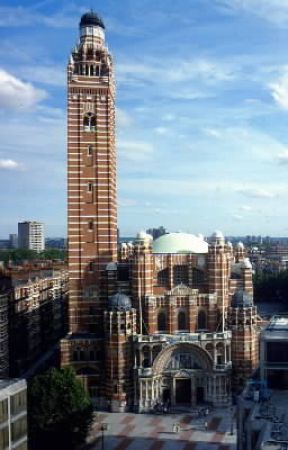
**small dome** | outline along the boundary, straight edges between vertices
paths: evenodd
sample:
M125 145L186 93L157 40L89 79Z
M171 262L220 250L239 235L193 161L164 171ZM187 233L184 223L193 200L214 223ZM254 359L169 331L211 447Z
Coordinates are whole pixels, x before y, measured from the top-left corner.
M122 293L118 293L109 298L108 302L108 306L109 310L114 311L127 311L131 310L132 306L132 304L130 298L126 295Z
M170 233L162 236L157 239L153 242L153 253L156 254L158 253L169 254L194 253L197 254L204 254L208 253L208 244L202 239L191 234L185 233Z
M233 248L233 246L231 242L229 241L227 241L226 245L228 246L226 247Z
M214 239L224 239L224 236L222 232L218 230L217 230L212 234L211 238Z
M243 263L243 268L248 269L252 269L252 266L251 262L249 258L244 258Z
M252 307L253 305L253 298L252 294L247 293L246 291L242 289L237 289L232 298L231 306L234 307L242 308L247 307Z
M143 230L139 232L136 237L137 240L153 240L153 237L149 234L148 234L144 231Z
M101 18L92 10L91 11L82 15L80 22L80 27L91 26L97 26L102 28L105 29L105 26Z
M236 246L237 249L241 249L241 250L245 248L243 243L242 242L238 242Z

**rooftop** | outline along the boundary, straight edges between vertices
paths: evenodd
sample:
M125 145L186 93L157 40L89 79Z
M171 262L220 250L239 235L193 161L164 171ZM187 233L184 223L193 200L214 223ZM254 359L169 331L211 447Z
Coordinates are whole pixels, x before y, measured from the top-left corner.
M271 318L271 319L269 323L264 329L262 333L262 338L271 340L276 339L274 340L288 339L288 315L276 315Z

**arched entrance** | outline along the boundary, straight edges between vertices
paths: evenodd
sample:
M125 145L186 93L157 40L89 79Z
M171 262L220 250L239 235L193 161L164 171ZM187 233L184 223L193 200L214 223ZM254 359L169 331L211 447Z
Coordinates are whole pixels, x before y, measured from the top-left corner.
M209 353L197 345L190 343L179 343L169 346L162 350L156 358L153 365L153 373L157 376L161 376L162 381L161 386L161 394L163 402L168 402L173 406L181 405L194 406L202 402L207 401L208 397L207 393L208 385L208 381L211 376L213 369L213 363Z

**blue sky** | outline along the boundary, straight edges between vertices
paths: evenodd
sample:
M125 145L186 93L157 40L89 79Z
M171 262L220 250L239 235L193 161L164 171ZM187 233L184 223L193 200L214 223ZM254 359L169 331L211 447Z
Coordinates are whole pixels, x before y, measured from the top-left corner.
M237 234L288 235L288 13L288 0L108 0L95 2L59 0L28 1L2 0L0 7L0 202L1 208L0 237L17 231L17 221L30 219L41 220L46 224L46 234L50 236L64 235L66 231L66 158L65 75L68 56L78 37L78 25L81 14L92 7L102 16L107 28L106 39L115 59L117 82L117 110L119 213L119 224L122 235L132 235L140 229L162 225L173 231L178 230L207 234L218 228L228 235Z

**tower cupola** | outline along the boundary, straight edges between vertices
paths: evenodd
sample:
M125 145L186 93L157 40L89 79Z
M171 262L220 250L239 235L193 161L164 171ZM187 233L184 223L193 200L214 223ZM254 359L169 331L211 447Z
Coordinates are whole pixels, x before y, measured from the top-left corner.
M98 14L97 14L92 10L82 15L79 26L80 28L80 32L81 38L89 36L103 39L104 41L105 36L104 34L105 26L102 20Z

